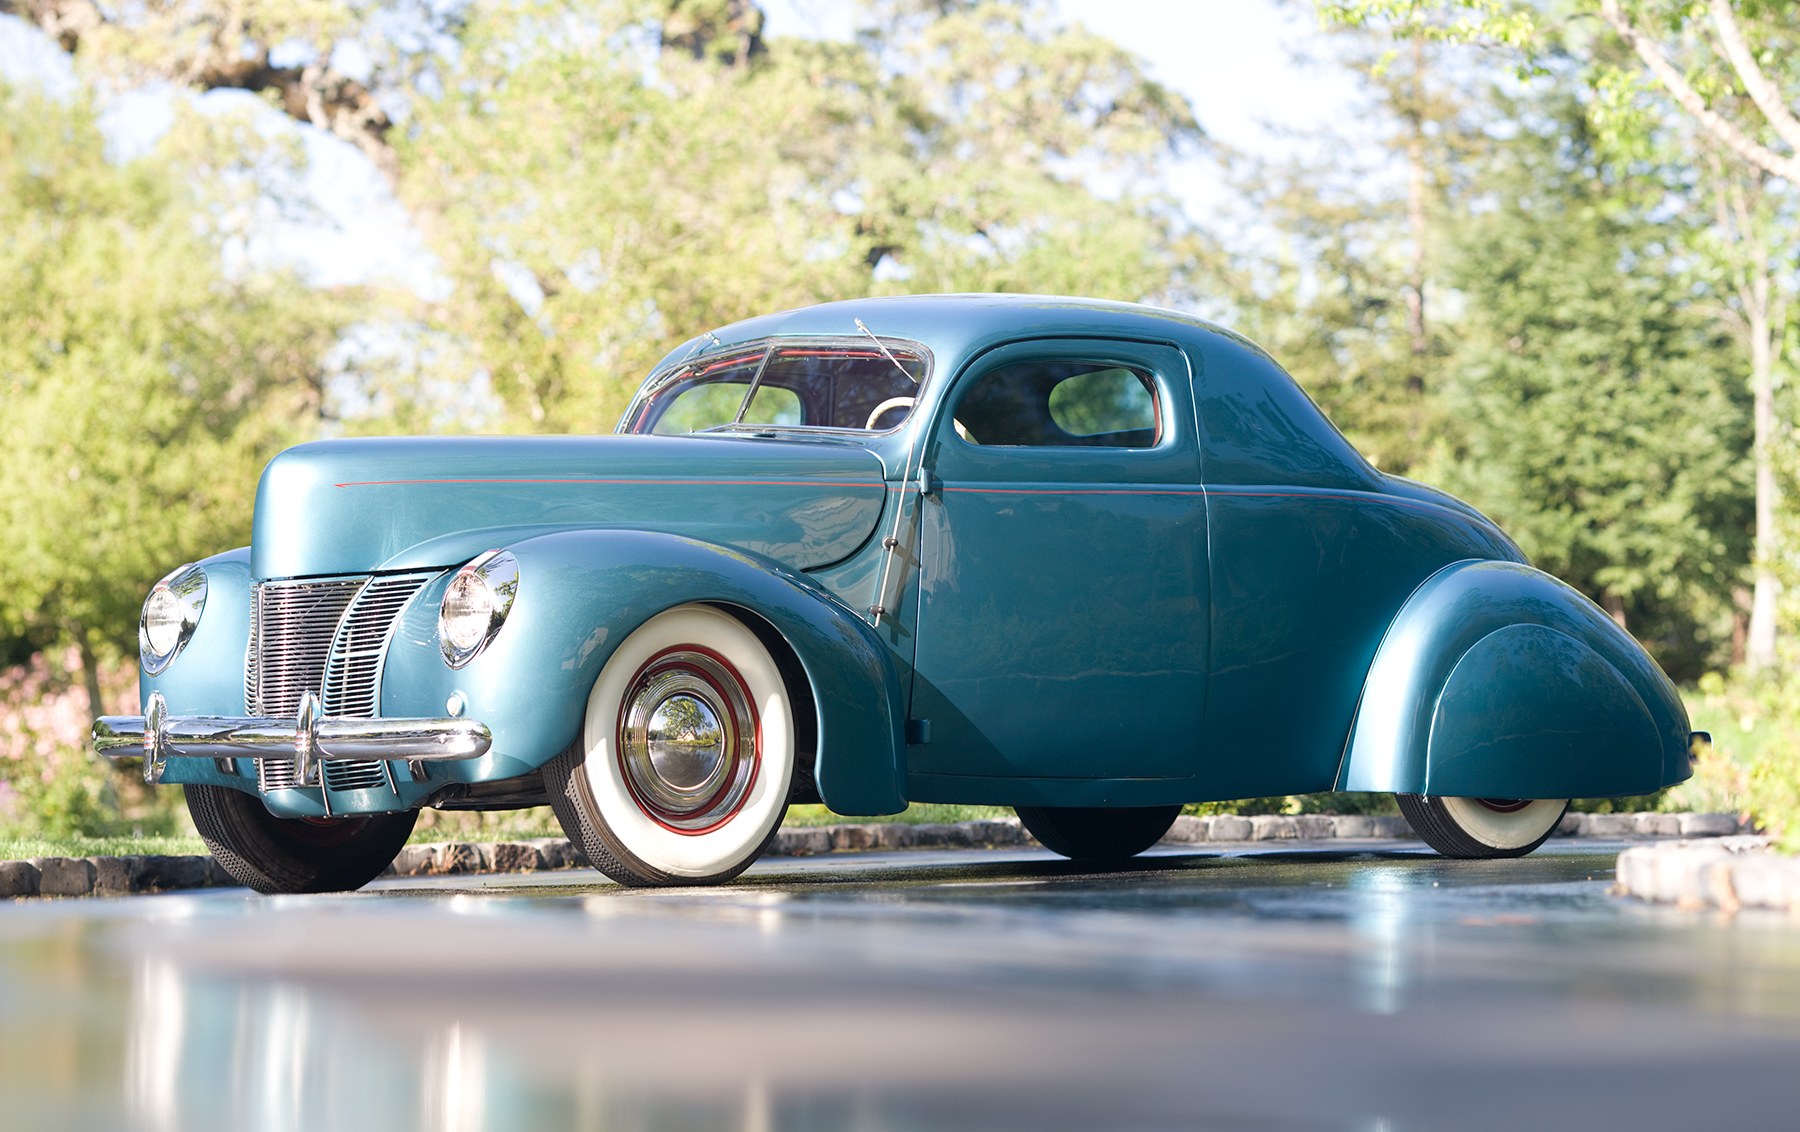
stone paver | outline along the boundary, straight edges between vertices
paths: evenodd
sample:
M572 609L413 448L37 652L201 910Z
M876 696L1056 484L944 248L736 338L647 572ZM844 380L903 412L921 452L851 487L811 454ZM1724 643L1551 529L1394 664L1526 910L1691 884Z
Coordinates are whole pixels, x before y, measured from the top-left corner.
M93 859L79 858L47 857L33 859L31 863L37 868L39 875L38 894L44 896L84 896L92 893L96 869Z
M1800 916L1800 858L1781 856L1769 851L1767 837L1731 835L1703 841L1674 841L1630 847L1619 856L1616 872L1616 888L1621 894L1687 909L1716 909L1730 914L1746 909L1786 911Z
M1779 865L1744 864L1740 850L1725 847L1748 831L1742 819L1732 814L1570 814L1558 825L1558 836L1622 839L1683 837L1715 839L1691 843L1699 857L1675 856L1649 863L1621 858L1621 889L1641 896L1623 880L1629 868L1635 884L1651 884L1649 891L1674 893L1645 897L1698 906L1787 907L1800 901L1800 883ZM0 861L0 897L109 895L235 885L235 881L211 857L147 855ZM1036 844L1015 817L946 824L854 823L780 829L767 854L798 857L837 852L929 848L1009 847ZM1406 839L1415 836L1403 817L1396 815L1180 815L1163 841L1176 844L1331 839ZM415 844L404 847L384 875L409 876L531 872L581 866L581 856L565 838L540 838L509 842ZM1727 858L1738 862L1729 878L1721 879L1705 869Z
M0 897L36 896L39 891L39 871L35 865L27 861L0 861Z

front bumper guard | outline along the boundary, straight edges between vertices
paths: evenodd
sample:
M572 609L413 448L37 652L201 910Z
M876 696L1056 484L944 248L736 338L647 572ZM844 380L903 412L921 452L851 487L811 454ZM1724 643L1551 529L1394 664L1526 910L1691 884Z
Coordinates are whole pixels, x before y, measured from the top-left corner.
M95 722L92 734L95 753L113 759L142 757L146 783L158 784L170 758L209 758L225 763L238 759L287 762L293 766L298 785L319 786L321 760L388 761L466 761L486 755L493 741L486 724L458 718L338 718L322 716L318 697L309 691L303 697L295 719L207 716L170 716L163 695L152 693L144 716L105 716Z

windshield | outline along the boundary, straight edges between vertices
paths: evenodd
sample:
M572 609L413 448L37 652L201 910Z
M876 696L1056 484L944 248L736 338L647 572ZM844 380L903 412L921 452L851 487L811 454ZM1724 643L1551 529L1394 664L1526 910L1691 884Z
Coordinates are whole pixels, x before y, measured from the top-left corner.
M808 428L878 432L895 429L909 417L928 369L926 350L914 343L863 340L838 343L759 343L684 363L650 377L627 412L619 430L628 433L680 434L731 429Z

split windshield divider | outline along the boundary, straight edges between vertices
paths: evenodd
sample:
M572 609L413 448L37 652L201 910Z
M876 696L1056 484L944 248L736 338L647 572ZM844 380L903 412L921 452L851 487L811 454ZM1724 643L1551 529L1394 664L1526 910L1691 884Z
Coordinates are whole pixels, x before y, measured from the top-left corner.
M776 348L773 342L764 351L760 362L732 423L733 427L741 426L750 404L758 388Z

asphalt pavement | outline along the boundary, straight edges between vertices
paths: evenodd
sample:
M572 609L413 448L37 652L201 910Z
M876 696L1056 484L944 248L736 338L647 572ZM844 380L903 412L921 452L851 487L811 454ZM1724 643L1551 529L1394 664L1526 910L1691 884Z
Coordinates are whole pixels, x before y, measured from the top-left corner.
M1747 913L1730 919L1639 904L1608 893L1618 845L1557 842L1518 862L1450 862L1409 842L1162 847L1125 867L1084 869L1036 850L854 854L764 861L733 887L627 892L589 873L392 880L350 896L269 899L230 889L126 899L0 903L0 1129L352 1129L888 1130L1307 1129L1800 1129L1800 921Z

